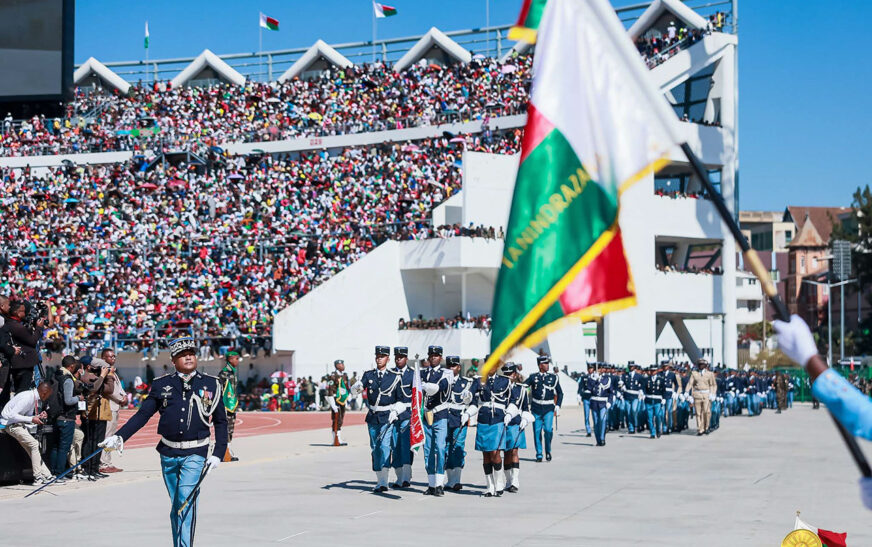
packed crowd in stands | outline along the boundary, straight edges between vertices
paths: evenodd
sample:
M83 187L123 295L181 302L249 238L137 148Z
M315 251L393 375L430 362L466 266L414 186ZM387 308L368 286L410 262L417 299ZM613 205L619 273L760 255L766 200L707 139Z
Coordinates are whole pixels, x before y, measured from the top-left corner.
M401 318L398 321L398 330L428 330L451 329L481 329L490 330L491 324L491 316L487 314L478 315L474 316L468 313L464 316L460 311L454 317L442 317L431 319L426 319L421 315L408 320Z
M239 85L224 83L203 87L172 87L165 82L132 87L129 95L76 92L76 99L63 119L35 117L18 125L7 115L0 138L0 156L17 156L116 150L131 150L141 153L146 150L186 149L196 151L226 143L272 141L299 137L357 133L489 118L526 112L532 56L520 55L504 61L490 58L477 58L468 63L443 67L433 64L419 64L399 73L383 63L328 69L317 79Z
M683 268L672 264L664 265L658 264L655 268L659 271L667 273L672 272L692 274L718 275L722 275L723 271L720 267L707 267L687 266Z
M460 237L483 238L492 240L499 239L504 239L505 235L502 227L494 228L493 226L487 227L482 225L476 226L471 222L469 226L463 226L458 223L451 225L443 225L431 227L429 237L446 239L456 237Z
M647 36L639 36L635 42L637 49L645 60L648 68L654 68L661 64L680 51L689 47L700 40L706 35L714 31L721 32L726 22L727 14L720 11L708 17L706 27L702 29L688 28L683 25L677 26L675 21L670 21L664 33L651 33ZM679 24L683 23L679 18Z
M207 170L181 164L142 171L135 162L89 166L66 165L44 171L25 169L0 169L4 218L0 228L0 292L34 301L49 300L55 307L56 322L48 336L52 348L67 338L101 347L115 341L123 349L143 350L145 359L166 339L185 332L212 340L201 349L202 358L213 356L235 341L249 353L268 350L271 316L387 239L422 239L431 235L430 210L457 191L461 184L460 160L463 149L514 154L520 147L521 129L508 132L349 148L334 156L319 150L285 157L262 155L230 157L212 152Z
M700 192L683 192L679 190L668 190L661 188L657 188L655 191L655 195L663 197L669 197L673 199L678 199L682 198L689 199L707 199L704 193Z

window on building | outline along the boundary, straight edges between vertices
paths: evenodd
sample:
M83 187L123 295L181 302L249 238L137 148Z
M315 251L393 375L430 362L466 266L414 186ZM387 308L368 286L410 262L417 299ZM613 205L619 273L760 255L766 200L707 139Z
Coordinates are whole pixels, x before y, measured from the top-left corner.
M755 312L760 306L760 302L755 300L751 300L753 301L748 301L748 303L747 307L750 312Z
M800 269L799 273L801 274L805 274L806 272L806 258L803 254L803 256L800 256L800 266L799 264Z
M706 67L682 83L671 89L667 96L676 113L679 118L687 117L689 121L696 122L703 121L709 94L713 84L712 77L717 63ZM705 121L719 122L719 112L715 112L714 119Z
M785 233L785 241L788 245L792 240L792 230L786 230Z
M812 258L812 267L813 271L816 271L819 267L819 262L817 257L813 257L815 258Z

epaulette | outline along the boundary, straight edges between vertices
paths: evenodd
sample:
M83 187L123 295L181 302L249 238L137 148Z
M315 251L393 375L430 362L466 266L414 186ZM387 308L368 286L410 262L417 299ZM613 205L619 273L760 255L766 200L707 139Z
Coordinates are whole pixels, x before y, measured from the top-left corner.
M155 378L153 381L162 380L162 379L170 377L175 374L174 372L172 373L168 373Z

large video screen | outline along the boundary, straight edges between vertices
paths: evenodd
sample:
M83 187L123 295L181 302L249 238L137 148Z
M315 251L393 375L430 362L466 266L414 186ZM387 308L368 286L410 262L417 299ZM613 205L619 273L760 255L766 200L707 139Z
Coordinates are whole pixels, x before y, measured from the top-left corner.
M73 0L0 0L0 79L0 100L62 98L65 88L72 85L72 13L67 8L65 21L65 3L72 4Z

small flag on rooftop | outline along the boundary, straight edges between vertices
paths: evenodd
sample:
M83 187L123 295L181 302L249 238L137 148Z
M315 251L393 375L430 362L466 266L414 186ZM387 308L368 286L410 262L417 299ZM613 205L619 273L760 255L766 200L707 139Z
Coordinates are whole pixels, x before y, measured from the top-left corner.
M146 20L145 25L144 46L145 50L149 48L149 32L148 23Z
M373 7L376 18L382 18L397 15L397 8L383 4L373 2Z
M279 21L260 12L260 18L259 23L260 27L268 30L279 31Z

